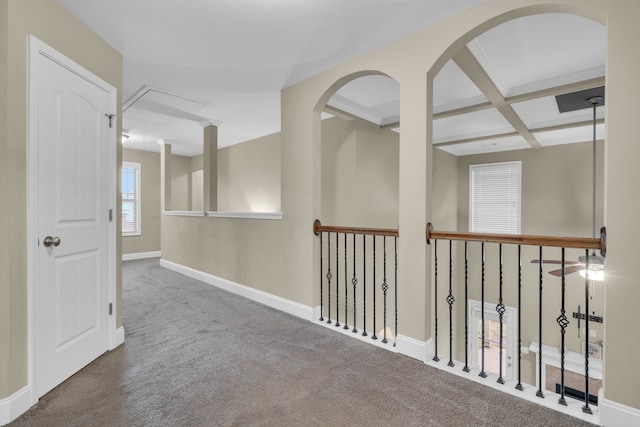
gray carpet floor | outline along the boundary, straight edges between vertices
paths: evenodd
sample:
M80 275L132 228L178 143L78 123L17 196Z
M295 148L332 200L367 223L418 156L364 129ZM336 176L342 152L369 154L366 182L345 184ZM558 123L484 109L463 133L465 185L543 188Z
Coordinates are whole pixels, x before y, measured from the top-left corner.
M13 422L12 426L583 426L590 424L427 366L416 360L375 347L161 268L157 259L125 262L123 266L123 321L127 343L101 357L46 395L31 409Z

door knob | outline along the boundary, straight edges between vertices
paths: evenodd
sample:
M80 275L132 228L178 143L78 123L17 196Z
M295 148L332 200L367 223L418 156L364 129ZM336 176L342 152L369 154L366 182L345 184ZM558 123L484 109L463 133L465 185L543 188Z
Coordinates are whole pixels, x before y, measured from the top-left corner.
M60 245L61 241L62 240L58 237L46 236L43 241L43 245L46 247L50 247L52 246L56 247Z

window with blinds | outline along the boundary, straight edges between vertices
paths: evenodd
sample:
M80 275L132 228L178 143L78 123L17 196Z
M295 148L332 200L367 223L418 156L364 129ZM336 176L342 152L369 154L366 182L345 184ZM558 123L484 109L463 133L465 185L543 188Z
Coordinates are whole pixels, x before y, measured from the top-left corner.
M140 214L140 163L133 163L123 162L122 167L122 235L141 235Z
M470 197L469 228L470 232L485 233L510 234L521 234L521 161L500 163L471 165L469 175L470 179L469 188Z

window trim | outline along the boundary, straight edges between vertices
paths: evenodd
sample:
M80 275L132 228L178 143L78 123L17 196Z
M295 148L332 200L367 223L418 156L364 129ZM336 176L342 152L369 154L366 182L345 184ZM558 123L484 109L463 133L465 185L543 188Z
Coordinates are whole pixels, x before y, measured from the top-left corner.
M508 161L506 162L500 162L477 164L469 165L469 174L468 181L469 189L468 194L469 198L468 219L468 229L470 232L487 233L487 231L475 231L473 226L474 216L474 205L473 201L474 197L474 189L473 185L474 173L474 169L489 168L499 166L510 167L517 166L519 173L519 184L517 192L516 223L516 232L510 232L506 230L502 231L491 231L488 233L505 234L521 234L522 220L522 213L521 209L522 205L522 161Z
M134 231L126 232L122 231L122 223L121 226L121 235L124 237L134 236L138 236L142 235L141 214L141 164L136 162L124 162L123 160L120 174L122 179L122 170L126 168L135 170L135 180L136 196L135 200L136 208L136 230ZM121 204L124 201L122 197L122 191L120 196L121 200ZM121 192L122 190L122 184L121 186Z

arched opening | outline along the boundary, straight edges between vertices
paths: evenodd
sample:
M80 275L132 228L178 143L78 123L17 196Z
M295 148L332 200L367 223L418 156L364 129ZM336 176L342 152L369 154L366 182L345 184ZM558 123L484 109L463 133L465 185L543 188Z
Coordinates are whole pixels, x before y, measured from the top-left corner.
M322 191L321 216L324 222L328 224L362 227L397 228L398 220L399 86L395 80L383 74L369 74L354 78L336 89L322 107L321 120L321 181Z
M451 46L429 73L433 89L431 142L434 148L434 223L439 229L464 232L589 237L603 224L604 198L604 108L601 104L594 109L587 99L604 92L605 52L605 27L599 23L573 13L578 12L550 6L548 10L535 9L519 10L478 27ZM557 349L561 346L561 330L565 351L581 356L585 343L602 344L603 326L592 321L586 331L570 314L584 310L584 279L577 274L566 274L566 316L570 318L569 326L561 329L557 321L561 296L560 279L547 274L551 268L544 268L545 293L537 275L539 265L528 262L541 258L536 247L522 247L522 300L527 301L519 311L517 246L500 248L468 243L469 271L461 262L455 265L452 294L456 302L453 316L456 333L453 345L453 359L462 361L468 353L475 367L508 381L509 364L520 364L524 384L535 384L547 375L532 353L513 358L519 337L523 348L540 344ZM517 166L517 190L508 203L517 203L515 232L508 226L504 205L490 212L490 219L500 219L499 229L484 230L472 220L480 215L473 194L497 188L493 200L507 193L503 187L479 187L478 169L508 167ZM490 329L502 329L495 319L498 305L517 311L523 325L520 337L509 328L518 317L506 316L502 320L509 327L492 335ZM467 308L468 301L481 300L493 313L483 327ZM449 321L440 319L440 331L434 330L440 352L449 357ZM591 288L589 314L601 314L604 309L604 289L596 285ZM441 287L432 312L448 313L447 290ZM464 260L466 249L461 242L455 242L453 252L458 260ZM478 352L484 346L486 357L503 357L481 366ZM546 250L543 259L561 259L560 248ZM567 250L566 260L577 260L585 251ZM563 102L570 96L583 101L568 109ZM465 338L465 326L479 334ZM448 261L447 246L437 254ZM542 384L539 389L555 392L548 384ZM597 394L597 384L591 386L590 394ZM441 187L442 183L450 183L445 192ZM494 372L486 368L489 364L496 367ZM465 277L470 285L465 293ZM501 345L491 342L494 335Z
M397 298L397 237L379 232L398 228L399 169L399 85L395 80L378 72L363 72L348 76L335 83L316 105L317 123L320 158L320 219L325 226L348 227L351 231L320 232L320 320L350 335L389 347L395 344L398 321Z

